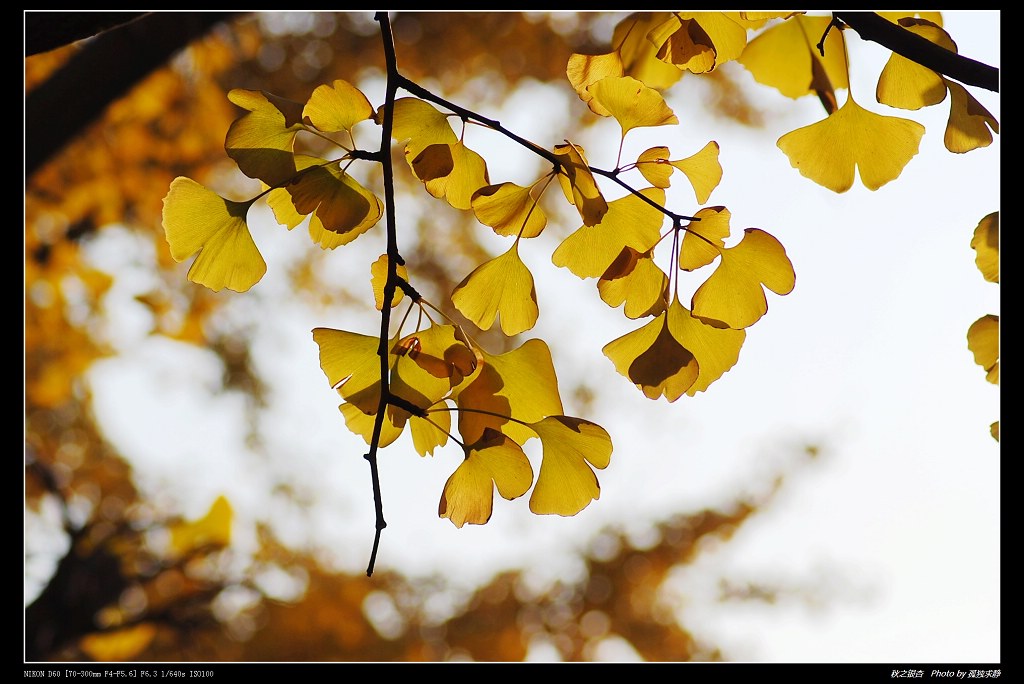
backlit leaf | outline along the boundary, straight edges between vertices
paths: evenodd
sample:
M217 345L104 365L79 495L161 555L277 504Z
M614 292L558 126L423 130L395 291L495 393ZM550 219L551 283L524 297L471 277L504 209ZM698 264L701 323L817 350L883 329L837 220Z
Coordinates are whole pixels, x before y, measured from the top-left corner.
M413 416L409 422L413 445L418 454L422 456L432 455L434 449L446 445L451 427L451 412L444 410L438 410L430 413L429 420Z
M188 273L188 279L216 291L226 288L243 293L261 279L266 272L266 263L256 247L246 223L246 214L252 202L236 202L224 199L195 181L185 177L178 177L172 182L163 202L162 223L171 254L175 261L180 262L199 252Z
M172 551L176 556L186 555L195 550L209 546L220 548L226 547L230 542L233 511L229 501L222 495L215 500L206 514L196 521L180 523L170 526L170 543Z
M722 250L721 261L713 274L695 292L692 299L692 311L694 316L715 325L721 324L736 329L749 327L767 313L767 303L763 286L780 295L788 294L795 287L795 272L783 246L771 234L756 228L746 228L742 240L733 247Z
M589 91L589 86L606 77L623 77L623 64L618 52L604 54L594 55L572 54L569 58L566 71L569 82L577 93L582 101L586 103L594 113L603 116L611 116L610 112L599 102L594 100L594 95Z
M452 171L446 175L424 180L426 190L434 197L446 200L452 207L463 210L469 210L472 206L472 197L477 190L490 184L485 159L459 141L449 146L452 162Z
M601 277L619 256L625 246L642 253L647 252L658 242L665 215L659 209L633 194L629 194L608 204L608 209L601 221L592 226L585 224L567 237L552 254L552 262L557 266L567 268L580 278ZM659 188L643 188L640 193L658 205L665 205L665 191Z
M363 93L356 87L344 80L338 79L331 85L320 85L312 93L303 110L303 116L319 130L324 132L351 131L356 124L363 120L372 119L373 107Z
M526 493L533 481L533 471L529 461L519 445L505 435L492 429L486 429L480 440L466 447L466 458L446 482L439 504L438 513L441 518L449 518L454 525L460 528L465 524L485 524L491 517L493 505L493 494L495 487L503 498L511 500Z
M664 90L678 81L684 73L678 66L661 61L657 56L658 48L647 37L650 30L664 22L670 15L666 12L640 12L631 14L617 24L613 32L612 45L618 52L624 71L622 75L632 76L653 88Z
M659 188L670 188L670 177L674 167L669 163L669 148L662 146L646 149L637 159L636 166L646 180L653 186Z
M495 318L500 316L500 324L503 333L509 337L533 328L538 318L537 298L532 275L518 254L518 239L507 252L480 265L465 278L454 290L451 297L452 302L459 311L481 329L487 330L494 324Z
M836 88L849 88L845 42L841 31L830 30L824 44L824 58L816 46L831 21L831 16L810 16L798 15L765 30L749 42L738 60L751 74L757 82L775 88L785 96L795 99L811 94L828 97Z
M986 281L999 283L999 212L993 212L982 219L976 227L970 245L976 252L976 264Z
M565 516L573 516L600 497L600 486L593 469L603 469L609 465L612 448L612 442L607 432L597 424L581 419L554 414L530 425L540 438L543 446L542 462L535 487L530 499L530 510L537 514L555 514Z
M236 89L228 93L228 100L250 112L232 123L226 135L225 150L245 175L261 180L271 187L277 187L291 179L296 172L293 150L294 139L297 132L304 129L302 122L303 103L284 99L265 92Z
M568 143L554 147L554 153L560 160L559 181L566 199L577 208L585 225L592 226L600 222L608 209L608 205L601 193L580 147Z
M711 141L697 153L687 158L671 162L672 166L683 172L689 180L694 190L698 203L702 204L706 202L712 192L721 181L723 171L718 158L720 149L717 142Z
M679 123L678 119L666 103L658 91L647 86L637 79L626 76L609 76L591 85L589 89L593 96L619 123L623 138L632 128L660 126Z
M669 323L670 317L675 315L675 306L671 307L640 328L616 339L604 346L603 352L613 363L620 374L628 378L650 399L657 399L663 395L670 402L674 402L693 385L699 374L698 362L691 352L687 349L673 336Z
M383 214L383 203L373 194L335 164L324 166L314 166L303 171L287 188L296 210L302 214L314 213L324 229L346 237L345 243L351 241L377 223Z
M317 328L312 331L314 340L318 344L320 365L330 384L346 401L357 400L364 413L376 412L380 396L380 358L377 353L379 342L378 337L328 328Z
M701 208L694 216L701 220L689 222L685 228L678 257L679 269L691 271L709 264L719 256L724 248L724 241L729 237L731 212L723 206Z
M881 73L876 88L876 98L879 103L903 109L914 110L940 103L945 99L947 91L943 78L936 72L896 53L892 53ZM957 53L957 46L942 28L924 20L903 19L898 22L901 27L914 34L924 38L954 53Z
M481 187L473 194L471 204L475 215L480 222L491 227L497 235L531 238L540 234L546 225L546 216L535 199L531 196L529 188L507 182L499 184Z
M395 101L392 134L394 140L406 143L406 158L410 163L429 145L436 144L452 145L459 141L448 122L448 117L428 103L417 98L400 98ZM380 107L377 114L379 121L383 115L383 107Z
M898 177L911 158L917 154L924 127L911 120L877 114L862 108L849 96L840 109L822 121L787 133L778 140L777 145L788 157L792 166L809 179L838 193L847 191L853 185L855 168L859 170L861 180L868 189L875 190Z
M387 254L382 254L371 266L371 286L374 292L375 306L377 310L382 310L384 298L384 287L387 281L389 260ZM404 296L404 292L400 287L396 287L392 302L392 307L396 306L400 303ZM396 264L396 274L407 281L408 275L407 268L402 264Z
M459 408L459 431L465 442L479 440L487 426L503 432L519 443L523 443L534 435L529 429L502 416L510 416L525 422L537 421L548 415L561 414L563 410L550 351L546 343L538 339L530 339L516 349L494 356L480 349L481 360L474 376L470 378L468 384L455 388L453 395Z
M641 253L629 247L624 247L618 258L611 264L598 281L598 289L602 300L614 308L625 303L623 312L629 318L634 319L659 314L665 307L669 282L667 276L654 262L650 252Z
M746 44L746 29L723 12L673 12L668 18L649 32L648 37L655 46L660 46L657 54L658 58L694 73L705 73L728 61L736 59L743 51Z
M990 145L993 140L992 132L999 133L999 122L959 83L943 79L951 97L951 109L944 136L944 145L952 153L963 153Z
M999 316L989 314L980 318L971 325L967 333L968 347L974 357L975 362L986 370L986 379L993 384L999 384Z

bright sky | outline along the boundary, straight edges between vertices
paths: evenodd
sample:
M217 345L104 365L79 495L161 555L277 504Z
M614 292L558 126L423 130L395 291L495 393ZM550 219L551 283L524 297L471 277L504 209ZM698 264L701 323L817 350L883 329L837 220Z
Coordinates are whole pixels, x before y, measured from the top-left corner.
M986 382L966 346L966 329L981 315L999 312L999 288L980 275L969 244L976 224L1000 205L999 146L953 156L941 144L949 103L909 114L875 104L873 87L885 58L883 49L851 35L854 98L869 110L916 120L927 127L920 151L898 180L872 193L859 185L839 196L802 178L774 144L779 135L824 118L813 97L793 103L753 83L742 67L730 72L755 92L771 115L766 131L751 131L710 117L699 107L700 85L686 79L667 97L682 126L630 132L626 142L636 153L652 144L668 144L675 158L691 155L711 139L719 141L725 176L708 203L729 207L734 235L746 227L761 227L782 241L797 273L796 289L785 298L769 293L769 314L750 329L738 364L706 392L671 403L649 401L602 356L601 346L639 326L599 301L594 285L550 264L552 241L525 244L520 250L536 278L542 318L528 335L549 341L568 414L580 409L568 390L582 380L599 393L593 408L580 415L606 427L616 444L610 467L600 473L602 497L573 519L531 515L525 500L497 501L489 524L458 529L435 514L441 489L462 455L454 445L421 459L404 439L381 454L381 475L386 521L377 566L412 574L438 572L468 587L500 568L522 566L537 580L579 572L575 554L601 526L616 523L641 532L647 522L679 512L726 504L740 491L757 491L812 443L823 448L819 461L794 469L774 504L670 582L687 623L734 660L765 662L998 662L1000 658L1000 451L988 428L999 416L999 388ZM147 335L150 319L131 297L149 287L146 251L115 229L95 244L95 261L124 274L109 301L122 357L96 364L90 375L98 416L113 443L132 459L142 488L195 518L220 494L226 494L238 512L240 547L252 544L251 520L272 510L275 525L288 540L324 546L340 568L362 572L371 548L374 512L363 441L347 432L318 361L310 330L321 325L372 334L377 324L372 314L314 312L288 299L284 265L309 244L269 224L253 230L270 272L231 309L252 325L255 361L273 389L272 404L261 418L267 441L258 453L245 444L243 401L235 395L212 395L221 372L211 353ZM547 112L578 104L567 86L559 91L536 87L511 99L507 112L483 112L534 141L554 145L571 133L519 105L537 91ZM945 12L946 26L964 55L999 65L999 12ZM715 601L722 577L741 585L748 581L808 588L824 603L816 608L799 597L772 605ZM383 249L383 233L337 250L339 278L355 279ZM605 145L595 132L581 140L594 166L612 166L619 127L610 121ZM306 512L265 502L281 478L298 484L312 500ZM476 132L466 143L488 158L513 149ZM679 178L668 198L680 212L696 211L692 192ZM974 89L975 97L999 119L999 95ZM608 658L629 659L630 653L611 647ZM565 224L550 233L565 236L578 226ZM364 88L376 105L381 91Z

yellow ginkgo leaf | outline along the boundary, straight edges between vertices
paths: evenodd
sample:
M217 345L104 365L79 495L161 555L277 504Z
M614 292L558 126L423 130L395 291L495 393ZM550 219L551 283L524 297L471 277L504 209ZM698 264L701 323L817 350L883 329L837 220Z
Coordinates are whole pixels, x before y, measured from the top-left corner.
M483 330L489 329L494 323L496 317L500 317L500 325L503 333L509 337L533 328L539 315L536 292L532 275L518 254L518 238L505 253L480 265L465 278L453 291L451 299L456 308L467 318Z
M711 326L694 317L675 297L667 311L641 328L620 338L605 346L604 352L613 362L619 372L637 385L648 398L656 399L664 395L668 401L673 402L685 393L691 396L706 389L736 364L745 336L745 331Z
M940 103L945 99L947 90L942 78L938 73L896 53L892 53L881 73L876 88L876 98L879 103L903 109L914 110ZM901 19L897 23L907 31L924 38L954 53L957 53L957 46L942 28L928 21L912 19Z
M614 308L625 304L623 312L629 318L634 319L659 314L665 307L669 282L666 274L654 263L651 252L641 253L629 247L624 247L618 258L611 264L598 281L598 289L602 300Z
M427 328L407 335L396 342L392 347L391 353L396 359L391 365L389 389L391 393L424 410L432 406L449 394L450 390L474 372L477 364L475 354L461 338L461 332L453 325L432 324ZM399 408L393 406L396 424L402 424L407 417Z
M945 84L951 96L951 109L944 136L944 145L952 153L963 153L990 145L993 140L992 132L999 133L999 122L960 84L944 79Z
M622 74L636 78L650 87L663 90L677 82L685 72L673 64L669 64L657 58L658 48L647 37L649 32L655 27L663 23L670 15L666 12L639 12L631 14L617 24L613 31L612 46L619 56L624 70Z
M198 549L208 547L221 548L225 547L230 543L233 512L232 508L226 497L222 495L215 500L206 514L201 518L195 521L175 524L170 526L170 544L172 552L175 556L184 556Z
M715 271L695 292L692 299L692 314L711 325L740 329L751 326L767 312L767 302L763 286L782 296L791 292L795 285L795 272L782 244L766 231L747 227L743 238L736 246L721 250L721 261Z
M449 146L453 168L448 174L424 180L425 189L434 197L445 200L455 209L468 210L472 207L472 197L476 191L490 183L485 159L459 141Z
M372 119L374 109L364 94L357 88L345 80L337 79L330 85L320 85L312 93L303 110L303 116L319 130L324 132L351 131L356 124L363 120Z
M698 362L692 353L681 344L672 333L669 323L670 317L675 315L675 306L671 306L641 328L620 337L604 346L603 352L614 364L617 371L632 382L651 400L663 396L670 402L674 402L692 386L699 374Z
M992 423L990 427L990 433L995 440L999 441L999 421L995 421L997 422Z
M272 187L278 187L292 178L296 172L293 150L294 139L297 132L304 129L302 121L303 104L285 99L264 92L236 89L228 93L229 100L249 112L232 123L226 135L225 150L246 176L258 179Z
M538 236L546 225L546 215L530 193L530 189L508 182L479 188L473 195L471 202L472 208L478 220L485 225L490 226L498 235L530 238Z
M577 208L585 225L592 226L600 222L608 210L608 204L601 193L580 147L567 142L567 144L555 146L553 152L560 162L559 181L566 199Z
M395 101L392 134L394 140L406 143L405 157L410 163L427 147L434 144L452 145L459 141L447 120L447 116L428 103L417 98L400 98ZM383 105L377 112L378 123L383 120Z
M505 435L492 429L487 429L479 441L467 446L465 459L446 482L439 504L438 513L440 517L449 519L459 529L465 524L484 524L491 518L493 503L493 493L495 488L504 499L512 500L526 493L533 481L533 471L529 461L519 445Z
M798 15L765 30L749 42L737 61L748 70L757 82L775 88L785 96L795 99L811 94L834 98L833 89L849 88L845 44L841 31L830 30L825 40L823 58L816 46L831 21L831 16L810 16Z
M372 444L376 420L376 406L368 412L363 410L360 406L349 402L345 402L339 405L339 409L345 421L346 426L349 431L363 438L367 445ZM402 433L405 425L397 426L390 420L383 420L379 438L377 442L378 447L383 448L395 442Z
M418 454L422 456L432 455L434 449L446 445L451 429L451 413L446 410L431 411L429 418L412 417L409 422L413 445Z
M721 182L723 172L719 159L719 146L717 142L711 140L702 150L687 158L680 160L672 161L671 165L684 173L689 180L694 190L698 203L703 204L707 201L711 193Z
M665 218L664 213L640 197L630 194L608 203L608 209L601 221L592 226L584 224L561 243L552 254L552 262L557 266L567 268L580 278L600 277L620 255L624 247L629 247L641 253L651 250L660 239L660 230ZM658 205L664 206L665 192L660 188L641 189L640 194Z
M647 149L637 158L636 167L651 185L658 188L670 188L670 177L674 167L669 160L669 147L660 146Z
M609 76L590 85L589 89L594 99L616 119L620 125L623 138L632 128L660 126L679 123L678 119L658 91L629 76Z
M346 237L345 242L350 242L377 223L383 214L383 203L373 194L335 164L313 166L304 170L287 187L295 208L301 215L314 213L324 229Z
M915 121L872 113L859 105L849 96L843 106L823 121L787 133L778 140L777 145L788 157L792 166L809 179L838 193L844 192L852 186L856 167L864 186L873 191L898 177L908 162L917 154L925 128Z
M599 425L582 419L560 415L552 415L529 425L541 439L543 452L542 462L535 487L530 499L530 510L536 514L555 514L563 516L573 516L600 497L600 485L593 468L602 469L608 466L613 448L609 434Z
M663 22L650 31L648 38L656 46L661 46L657 54L660 59L695 73L705 73L728 61L734 60L742 53L746 45L746 29L723 12L674 12Z
M724 248L724 241L729 237L731 212L723 206L701 208L694 216L701 220L688 222L681 244L678 258L679 268L686 271L691 271L709 264L719 256Z
M378 311L383 310L384 291L384 287L387 281L389 261L387 254L382 254L371 266L371 286L374 292L375 306ZM404 297L404 292L400 287L396 287L391 306L393 307L398 305ZM408 274L407 269L404 264L396 264L396 273L400 277L408 281Z
M332 388L336 389L344 400L357 402L364 413L375 414L380 398L380 358L378 354L379 342L378 337L328 328L315 328L312 332L314 341L318 344L320 365Z
M988 314L980 318L971 325L967 333L968 347L974 357L975 362L986 371L986 379L993 384L999 384L999 316Z
M179 176L171 183L168 193L163 200L162 222L172 258L180 262L199 252L187 275L189 280L217 291L226 287L237 292L245 292L261 279L266 272L266 263L256 247L246 223L246 214L252 202L236 202L225 199L189 178Z
M986 281L999 283L999 211L986 215L976 227L970 244L976 253L976 264Z
M480 439L487 427L499 430L521 444L533 436L532 432L517 421L532 422L552 414L561 414L563 410L550 351L546 343L538 339L530 339L516 349L494 356L480 349L481 360L474 374L465 385L454 388L453 395L459 409L459 431L466 443Z
M589 86L606 77L620 77L624 75L622 61L619 52L595 55L573 54L569 58L566 71L568 80L583 102L585 102L594 113L603 116L611 116L610 112L602 106L600 102L594 101L594 96L589 90Z

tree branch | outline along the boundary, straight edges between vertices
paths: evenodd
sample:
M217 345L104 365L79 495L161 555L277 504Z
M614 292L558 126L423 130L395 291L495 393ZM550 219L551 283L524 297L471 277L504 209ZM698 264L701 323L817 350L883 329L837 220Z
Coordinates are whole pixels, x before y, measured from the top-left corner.
M857 32L862 39L878 43L891 51L963 84L982 88L999 93L999 69L952 52L872 12L834 12L833 16Z
M55 49L97 35L145 16L149 12L63 12L26 10L24 16L25 40L25 53L26 57Z
M232 12L155 12L99 35L50 78L27 94L25 104L25 176L30 176L103 113L105 109L177 52L218 24L238 15Z

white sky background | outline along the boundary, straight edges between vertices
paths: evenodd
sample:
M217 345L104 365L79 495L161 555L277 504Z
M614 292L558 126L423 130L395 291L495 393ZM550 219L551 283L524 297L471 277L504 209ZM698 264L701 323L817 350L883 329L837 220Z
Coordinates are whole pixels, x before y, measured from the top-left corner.
M969 244L978 220L999 208L999 136L990 148L953 156L941 144L949 101L919 112L901 112L874 103L874 85L887 53L850 33L854 97L865 109L920 121L927 129L918 154L897 180L872 193L859 185L839 196L800 176L774 144L780 135L825 117L814 97L792 102L753 82L740 66L728 65L770 113L767 130L749 130L713 118L698 105L703 92L696 79L684 79L666 98L683 124L631 132L625 140L634 154L654 144L668 144L675 159L691 155L712 139L720 143L724 178L707 203L729 207L734 237L745 227L761 227L781 240L797 272L795 291L784 298L768 292L769 312L749 332L737 365L704 393L671 403L648 401L600 352L604 343L641 326L599 301L594 281L583 281L549 263L554 240L578 228L578 221L550 227L551 241L526 242L519 249L535 276L542 317L528 337L542 337L551 348L567 414L577 409L570 389L583 380L599 393L593 408L581 416L605 426L616 444L610 467L599 473L602 497L573 519L531 515L525 498L510 502L497 498L491 522L459 529L436 515L438 497L462 453L453 443L430 458L417 457L406 437L381 454L381 475L386 521L376 567L414 575L438 572L467 587L500 568L521 566L538 579L576 576L575 552L601 527L611 523L642 531L645 523L679 512L726 504L740 491L756 488L813 443L824 448L821 460L796 470L772 505L670 582L687 625L734 660L773 662L998 662L1000 658L1000 450L987 429L999 416L999 388L987 382L966 346L966 330L980 315L999 312L999 287L982 279ZM237 509L239 548L252 548L252 519L269 515L285 540L322 546L338 568L364 571L372 541L374 512L364 442L347 432L318 361L310 330L321 325L373 334L375 314L312 311L289 300L283 267L298 250L314 248L299 236L254 221L254 236L269 265L268 275L249 294L235 295L233 312L253 325L255 361L273 389L272 405L261 419L267 441L261 453L245 447L242 399L210 392L219 386L220 365L209 352L147 335L150 319L131 297L147 288L149 256L121 232L110 231L93 246L96 262L121 274L109 304L121 357L96 364L90 375L99 420L111 440L132 462L142 489L196 518L223 492ZM515 111L529 91L512 98L504 112L480 112L543 145L574 135L557 116L561 107L582 107L566 83L559 96L537 86L547 99ZM945 25L964 55L999 66L999 13L944 12ZM773 605L715 602L719 578L815 589L826 603L815 610L798 598ZM336 251L338 278L368 280L368 264L384 250L383 230ZM612 121L579 139L594 166L612 167L619 127ZM485 131L473 131L466 143L489 160L492 183L508 179L491 159L524 155ZM280 480L297 483L312 500L305 513L266 499ZM685 180L677 173L668 201L675 210L691 214L699 209ZM999 95L972 88L973 95L999 119ZM686 300L700 281L683 279ZM627 659L630 653L610 648L608 658ZM383 91L363 85L376 105ZM509 242L494 238L494 254Z

